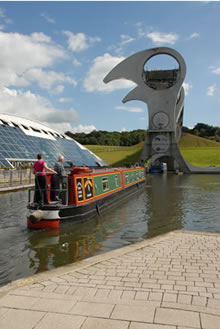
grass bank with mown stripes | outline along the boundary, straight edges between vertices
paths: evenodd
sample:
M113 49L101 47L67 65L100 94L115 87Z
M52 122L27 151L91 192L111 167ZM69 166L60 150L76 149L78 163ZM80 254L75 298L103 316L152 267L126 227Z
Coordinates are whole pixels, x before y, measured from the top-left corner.
M184 158L190 163L195 166L200 167L204 167L210 165L215 166L220 165L220 143L216 142L189 134L185 134L181 139L179 143L180 150ZM122 166L126 164L126 163L135 164L138 160L142 151L144 143L142 143L129 147L112 146L94 145L87 145L86 147L90 150L96 154L110 165L118 166Z

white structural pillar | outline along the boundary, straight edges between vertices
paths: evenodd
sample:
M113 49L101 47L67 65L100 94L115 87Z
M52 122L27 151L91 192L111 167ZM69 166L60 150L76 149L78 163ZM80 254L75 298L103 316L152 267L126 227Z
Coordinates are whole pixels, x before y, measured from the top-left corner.
M183 159L178 147L178 142L181 136L182 125L183 121L184 101L184 94L183 83L186 73L186 66L183 58L178 52L173 49L164 47L143 50L129 57L117 65L104 79L105 83L118 79L126 79L134 82L137 86L132 90L128 94L123 100L123 103L133 100L139 100L145 102L147 105L149 117L149 128L147 133L143 151L139 162L144 163L147 159L151 158L151 163L158 161L167 163L168 170L174 170L178 169L184 172L190 172L188 165ZM155 70L149 71L145 70L145 64L153 57L162 54L169 55L175 59L179 65L179 69L167 70Z

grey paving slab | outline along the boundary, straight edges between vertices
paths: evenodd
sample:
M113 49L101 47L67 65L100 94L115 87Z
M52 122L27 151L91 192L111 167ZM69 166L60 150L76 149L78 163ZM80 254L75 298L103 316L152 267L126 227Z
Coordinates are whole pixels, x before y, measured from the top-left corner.
M153 323L153 320L155 311L155 307L154 305L150 306L149 303L147 307L138 305L139 306L131 305L116 305L111 315L111 318L114 319L125 320L132 321L149 322Z
M155 324L151 324L135 322L131 322L131 324L129 328L130 329L176 329L176 326L163 325ZM188 329L190 329L189 327Z
M0 317L8 311L8 309L3 307L1 307L0 310Z
M48 328L57 329L80 329L82 325L85 321L86 317L72 315L62 314L54 314L48 313L40 320L34 329L50 329Z
M88 302L77 302L73 308L71 309L71 313L74 314L78 315L91 316L107 318L109 318L112 311L114 307L114 304L104 304Z
M207 314L201 314L201 318L202 328L205 329L219 329L220 327L220 316L218 316Z
M108 319L92 318L88 318L85 322L81 329L128 329L129 325L129 322L127 321L123 321Z
M30 306L29 308L36 311L43 311L57 313L69 313L72 308L76 303L76 300L71 301L71 300L52 299L48 298L41 298L37 300L34 305Z
M4 298L0 299L0 306L5 307L15 308L26 309L30 309L30 307L36 303L39 299L34 297L20 296L12 295L8 295Z
M155 319L155 323L165 324L174 325L181 325L190 326L193 328L201 328L200 325L200 321L199 314L195 312L186 311L180 310L168 309L162 308L158 308L156 311Z
M8 312L3 315L0 319L0 328L5 329L33 329L42 318L44 317L45 313L43 312L36 312L25 310L10 309Z

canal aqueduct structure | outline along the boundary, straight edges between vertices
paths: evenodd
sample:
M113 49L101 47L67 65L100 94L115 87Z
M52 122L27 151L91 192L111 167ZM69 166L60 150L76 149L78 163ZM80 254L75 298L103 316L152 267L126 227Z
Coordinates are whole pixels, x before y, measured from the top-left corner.
M220 167L215 167L197 168L188 163L182 156L177 145L182 134L183 117L184 109L184 97L185 95L183 85L186 73L186 65L184 59L178 52L171 48L162 47L145 50L130 56L120 63L110 71L104 79L105 83L118 79L126 79L135 83L136 87L129 92L121 102L125 103L132 100L140 100L147 104L149 119L149 127L147 132L143 150L140 159L140 163L143 164L150 158L152 164L158 161L167 163L168 170L178 170L187 173L220 173ZM146 64L151 58L158 55L168 55L175 59L179 66L178 68L165 70L145 70Z

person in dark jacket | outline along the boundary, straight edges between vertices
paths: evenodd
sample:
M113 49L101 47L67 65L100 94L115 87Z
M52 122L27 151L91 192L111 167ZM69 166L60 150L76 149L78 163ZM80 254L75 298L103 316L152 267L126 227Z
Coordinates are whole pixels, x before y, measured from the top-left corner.
M55 201L59 201L61 196L61 191L60 191L62 188L62 180L65 175L65 172L63 164L64 160L64 156L60 155L58 158L58 160L55 164L54 169L55 170L57 174L56 173L53 177L53 189L55 190L54 193L54 199Z

